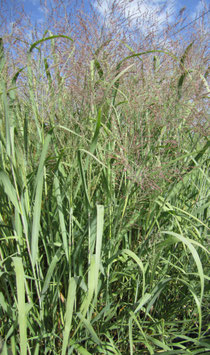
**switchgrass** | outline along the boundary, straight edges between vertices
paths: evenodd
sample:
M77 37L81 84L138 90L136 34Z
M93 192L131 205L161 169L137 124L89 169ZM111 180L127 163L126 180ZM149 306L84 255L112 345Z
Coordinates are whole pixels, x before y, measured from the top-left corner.
M208 166L209 141L205 134L207 123L205 116L199 122L199 105L203 105L203 98L192 100L193 84L201 72L185 67L185 61L193 43L184 50L181 58L165 51L134 52L105 71L99 57L90 60L86 78L81 80L79 89L84 91L83 99L73 102L74 98L65 83L66 78L59 73L59 66L54 62L51 69L42 47L46 40L51 41L52 54L58 36L49 36L35 43L29 48L27 65L22 72L23 89L18 84L19 71L11 84L6 79L7 64L1 46L0 191L1 195L0 210L1 241L0 248L1 277L0 290L0 333L3 340L2 353L7 354L9 347L13 354L122 354L197 354L209 351L208 309L209 299L209 253L208 249L209 189ZM166 71L160 61L170 56L171 69ZM146 65L150 62L152 66L143 71L138 65L138 60ZM206 79L202 76L199 83L207 88ZM33 53L39 47L39 55Z

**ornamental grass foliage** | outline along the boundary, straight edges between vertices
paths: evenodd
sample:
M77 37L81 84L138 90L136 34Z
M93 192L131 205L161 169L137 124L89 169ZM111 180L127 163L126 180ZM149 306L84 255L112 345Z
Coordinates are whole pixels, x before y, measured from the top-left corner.
M209 291L209 226L209 165L208 94L207 34L205 30L205 10L201 18L187 26L185 11L159 31L155 22L142 32L142 27L132 24L132 19L123 17L125 1L114 3L103 24L94 6L88 16L83 7L69 11L70 2L60 3L52 1L44 21L32 26L24 12L17 7L17 22L9 26L6 11L2 4L2 35L0 45L0 316L1 354L188 354L208 353L210 348L208 321Z

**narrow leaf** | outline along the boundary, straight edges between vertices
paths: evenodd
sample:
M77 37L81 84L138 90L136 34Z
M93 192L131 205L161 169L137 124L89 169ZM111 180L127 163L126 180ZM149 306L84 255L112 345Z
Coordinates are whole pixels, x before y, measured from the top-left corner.
M35 191L35 202L33 212L32 234L31 237L31 246L32 260L33 264L35 264L37 260L38 256L38 242L40 227L40 222L42 197L43 184L44 174L44 164L47 152L51 137L49 133L45 140L42 152L41 154L39 166L36 178L35 185L36 190Z
M55 190L55 195L57 199L58 215L59 213L60 228L63 242L63 246L66 256L68 262L69 259L68 240L65 223L65 219L62 206L62 201L60 187L58 177L56 172L54 180Z
M99 273L99 269L101 261L101 257L102 239L103 232L104 216L104 206L100 205L97 205L97 224L96 243L96 254L95 258L96 262L95 264L96 268L95 273L95 297L97 297L97 290Z
M145 270L142 262L136 254L130 250L126 249L123 249L122 253L126 254L132 258L139 266L141 271L142 271L143 279L142 293L142 297L144 296L145 288Z
M19 257L14 257L13 260L15 268L16 279L17 289L18 311L18 319L20 335L20 355L26 355L27 353L27 311L25 301L25 295L24 276L24 272L23 268L22 259Z
M69 286L68 291L66 308L65 321L65 325L63 335L62 355L65 355L68 345L68 341L71 328L72 318L73 313L73 309L76 298L76 286L77 286L75 278L71 278L69 282Z
M37 41L32 44L29 50L29 52L33 52L32 51L37 45L46 41L51 40L57 38L65 38L71 40L69 41L73 41L74 40L70 37L65 35L59 34L61 35L55 35L43 38L42 39Z
M20 213L20 210L17 195L15 189L12 184L8 176L4 171L0 171L0 185L1 183L3 187L5 192L9 199L12 203L18 212Z

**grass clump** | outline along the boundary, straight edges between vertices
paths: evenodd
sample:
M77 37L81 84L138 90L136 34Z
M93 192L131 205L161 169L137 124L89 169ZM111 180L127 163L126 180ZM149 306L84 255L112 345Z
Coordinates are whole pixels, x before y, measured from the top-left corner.
M18 67L20 55L25 48L14 47L17 51L12 60L8 60L9 49L3 50L8 37L1 39L0 56L1 79L0 124L0 223L1 233L0 256L1 273L0 292L0 334L3 340L2 353L39 354L166 354L204 353L209 351L208 305L209 301L208 281L209 259L208 243L209 195L208 159L209 148L207 112L206 102L208 91L205 57L194 56L200 48L196 38L184 45L168 49L155 48L154 39L149 50L136 48L120 37L119 47L110 36L99 46L90 53L88 45L81 47L83 32L77 42L76 35L57 35L47 30L42 38L27 47L24 66Z

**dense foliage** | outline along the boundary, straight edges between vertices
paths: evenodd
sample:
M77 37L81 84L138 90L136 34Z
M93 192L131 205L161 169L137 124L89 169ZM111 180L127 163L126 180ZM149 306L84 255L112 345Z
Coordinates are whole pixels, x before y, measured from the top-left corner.
M207 109L208 88L207 79L208 73L205 40L198 27L192 37L179 42L175 40L158 47L155 40L142 43L142 49L124 37L112 38L105 32L98 43L98 28L93 20L96 42L91 35L89 43L84 44L87 24L83 18L79 40L76 32L46 31L30 45L17 46L14 37L4 34L0 48L0 228L0 335L4 343L3 354L10 348L13 354L157 354L197 354L208 352L210 347L208 322L209 284L208 220L209 216L209 147Z

